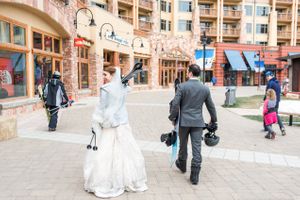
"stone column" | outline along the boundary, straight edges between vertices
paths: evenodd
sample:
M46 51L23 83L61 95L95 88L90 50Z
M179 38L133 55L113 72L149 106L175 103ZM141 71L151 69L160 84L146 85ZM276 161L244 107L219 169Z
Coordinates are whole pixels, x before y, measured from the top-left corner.
M268 39L268 46L277 46L277 15L276 6L276 2L275 0L273 1L272 10L269 15L269 22Z
M223 12L224 14L223 7L223 1L225 0L220 0L220 7L219 5L220 11L219 10L220 14L220 23L217 25L220 26L220 37L219 42L223 42Z
M73 25L70 29L70 37L68 38L64 38L62 47L63 51L63 80L68 96L72 96L70 97L75 100L78 98L78 79L77 58L77 50L75 46L74 48L74 39L77 35L76 30L74 26ZM70 24L73 24L76 8L76 1L70 1L70 5L69 6L65 8L65 12L68 16L67 20L68 20Z
M193 19L192 23L193 21L192 27L193 25L193 33L192 37L193 41L193 45L197 45L197 41L200 40L201 31L200 28L200 12L198 4L195 2L194 2L195 4L193 12Z
M247 39L246 34L246 30L245 15L246 12L244 6L245 8L244 4L244 0L243 0L242 5L242 10L241 8L242 13L240 23L240 32L239 43L244 44L246 44Z
M114 15L118 17L118 0L108 0L108 11L110 12Z
M89 81L90 85L89 87L92 91L92 95L95 96L99 96L100 90L100 86L102 85L103 79L102 81L103 65L103 60L100 56L95 53L89 55L89 67L90 71L89 72Z
M160 31L160 9L157 7L159 6L156 0L153 0L152 3L153 7L152 18L152 32L157 33L161 32Z

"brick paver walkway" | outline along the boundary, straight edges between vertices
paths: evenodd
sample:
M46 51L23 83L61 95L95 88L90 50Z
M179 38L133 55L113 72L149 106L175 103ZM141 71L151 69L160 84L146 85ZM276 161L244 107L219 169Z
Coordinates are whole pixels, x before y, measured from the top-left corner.
M261 123L249 120L220 106L224 101L225 88L213 88L212 92L217 106L219 121L219 129L218 133L221 137L220 143L216 148L203 147L203 162L199 185L193 187L189 182L189 171L183 175L169 165L169 150L159 142L160 133L170 131L172 127L167 119L168 113L168 103L174 94L172 90L141 92L129 94L127 104L130 121L135 136L145 156L149 190L144 193L127 193L115 199L180 199L185 200L194 199L300 199L300 144L300 127L287 127L287 136L283 137L279 135L274 141L263 139L264 133L260 132L261 128ZM42 110L19 118L18 122L19 132L19 138L14 139L0 143L0 200L49 200L79 200L98 199L83 190L82 166L86 149L86 144L90 136L90 120L97 98L85 98L72 107L61 111L57 133L52 134L48 133L45 114ZM257 93L256 88L238 88L237 95L245 96ZM278 131L278 126L274 129Z

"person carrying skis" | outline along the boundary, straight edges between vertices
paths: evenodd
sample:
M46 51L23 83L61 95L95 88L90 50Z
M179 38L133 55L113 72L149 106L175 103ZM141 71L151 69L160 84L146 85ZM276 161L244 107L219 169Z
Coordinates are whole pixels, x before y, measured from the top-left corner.
M63 105L68 105L69 100L65 90L64 85L60 80L61 76L59 72L55 71L52 76L52 77L45 86L44 90L43 92L46 106L49 110L50 114L50 118L48 128L49 131L56 131L56 130L58 115L59 108Z

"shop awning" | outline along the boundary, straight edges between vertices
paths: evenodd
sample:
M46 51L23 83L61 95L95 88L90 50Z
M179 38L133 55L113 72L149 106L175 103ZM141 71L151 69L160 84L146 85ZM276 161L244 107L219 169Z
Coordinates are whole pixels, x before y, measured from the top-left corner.
M255 71L255 61L258 61L259 60L257 56L255 56L255 51L243 51L243 54L246 59L247 62L251 69L251 71Z
M293 54L287 56L276 58L276 59L280 61L284 61L287 62L289 58L290 60L291 58L291 60L296 58L300 58L300 54L296 53L295 54L291 55Z
M224 52L230 64L233 71L246 71L248 70L246 65L240 54L240 52L236 50L224 50Z
M300 52L288 52L288 56L292 56L300 54Z

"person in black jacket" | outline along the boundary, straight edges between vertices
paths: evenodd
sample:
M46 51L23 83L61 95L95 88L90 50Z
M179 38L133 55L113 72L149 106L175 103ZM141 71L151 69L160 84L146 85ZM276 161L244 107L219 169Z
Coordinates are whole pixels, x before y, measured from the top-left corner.
M287 134L286 133L285 128L279 115L278 114L279 105L281 92L281 87L279 82L271 71L267 71L265 74L266 78L268 82L267 84L266 91L269 89L273 89L275 91L276 95L276 102L275 111L276 109L278 123L283 136ZM266 127L264 123L264 128L266 131Z
M44 97L46 106L49 108L50 115L50 119L48 127L49 127L49 131L55 131L56 129L58 116L58 112L61 105L66 104L66 106L69 100L65 90L64 85L60 80L61 74L57 71L55 71L52 76L52 77L45 86L44 91Z

